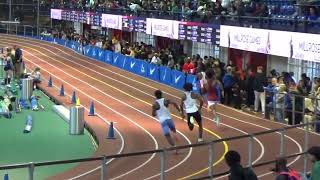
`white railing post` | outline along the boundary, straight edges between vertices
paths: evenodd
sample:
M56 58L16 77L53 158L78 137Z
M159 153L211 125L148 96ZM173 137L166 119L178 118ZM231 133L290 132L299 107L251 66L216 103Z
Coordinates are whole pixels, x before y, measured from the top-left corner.
M160 152L160 157L161 161L160 168L160 180L165 180L165 170L166 156L165 158L166 154L165 150L164 150Z
M284 156L285 154L285 149L284 145L285 141L285 129L282 129L280 132L280 156Z
M213 142L209 144L209 158L208 162L209 162L208 166L209 170L209 176L212 180L213 172L213 163L215 151L214 150L214 144Z
M106 166L107 161L106 156L103 156L102 160L101 161L101 180L104 180L106 176L106 170L107 164Z
M304 136L304 152L306 152L308 150L309 140L309 124L308 121L305 127ZM306 174L307 172L308 159L308 155L305 153L303 159L304 161L303 173Z
M254 138L252 134L250 134L248 146L248 165L251 169L252 165L253 153L253 146Z
M28 167L29 179L29 180L33 180L34 178L34 163L32 162L31 161Z

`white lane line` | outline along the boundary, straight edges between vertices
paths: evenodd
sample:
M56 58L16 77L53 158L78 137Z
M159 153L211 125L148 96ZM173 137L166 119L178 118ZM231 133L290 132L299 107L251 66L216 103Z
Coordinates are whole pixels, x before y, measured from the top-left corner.
M159 121L158 120L150 115L145 113L122 101L106 93L84 81L77 78L62 70L62 69L55 66L47 62L42 60L39 58L35 56L31 53L27 51L25 52L37 58L41 61L44 62L66 74L71 77L75 79L84 83L100 92L105 95L127 106L128 106L133 109L155 120L155 121ZM181 161L180 160L179 165L185 162L191 156L192 148L190 148L189 151L188 155ZM189 144L191 144L191 142L184 134L179 131L176 131L184 137ZM130 173L133 172L133 171L130 171L130 172L123 174L122 173L121 177ZM54 59L50 57L42 53L40 53L47 57L51 59ZM158 149L158 143L156 147L155 149ZM135 170L142 167L141 165L141 167L137 167ZM148 160L143 166L149 162ZM115 178L120 178L120 176L118 177ZM154 154L153 155L154 157Z
M159 147L158 143L153 135L144 128L137 123L117 111L114 110L108 106L98 100L94 98L77 88L71 84L63 80L57 76L51 73L47 70L43 68L40 68L49 74L53 77L60 80L61 81L65 83L63 84L67 84L72 87L79 92L80 92L85 95L91 99L96 100L94 101L100 104L113 112L124 118L132 123L137 126L150 136L153 141L155 145L155 149L158 149ZM148 160L143 163L143 165L147 164L148 163L155 157L155 152ZM85 173L72 178L70 179L76 179L82 177L89 173ZM31 63L36 66L40 66L38 64L34 63L30 60L26 58L25 59ZM36 56L32 55L32 56L37 58ZM140 166L142 166L141 164Z
M117 154L121 154L123 152L124 148L124 140L123 136L120 132L115 126L114 129L119 136L121 140L121 146L118 152L117 153ZM97 167L84 173L77 176L71 179L75 179L89 174L95 171L100 169L102 167L100 166ZM107 124L110 125L110 121L107 120L102 116L98 113L95 113L97 117L98 117L102 120ZM112 163L111 162L116 159L114 158L111 159L106 162L106 164ZM53 83L53 87L54 87L58 90L60 90L60 87L59 87L54 84ZM66 92L65 91L65 95L71 98L71 95ZM86 107L84 105L84 107L87 112L91 111ZM43 79L47 81L48 79L42 77L42 79ZM29 69L29 70L33 71L30 69Z
M132 81L134 81L146 86L147 86L153 89L157 89L149 85L142 83L139 81L137 81L122 75L109 70L105 68L103 68L94 64L94 65L98 67L109 71L115 74L117 74ZM55 49L57 49L65 54L69 56L69 54L65 52L64 51L57 48ZM178 98L177 96L170 94L168 94L174 97ZM258 125L251 123L250 123L249 124L256 126ZM241 121L244 123L248 123L249 122ZM229 117L223 114L220 114L227 117ZM294 139L290 138L288 139L292 140ZM41 44L46 44L44 43L38 43ZM80 59L82 61L86 61L81 59ZM298 142L299 146L298 147L300 146L301 147L299 143ZM93 59L93 60L98 61L94 59ZM169 86L168 86L168 87L172 88ZM232 110L234 110L233 107ZM254 116L253 116L253 117L257 118ZM206 119L208 118L206 117L205 117ZM287 136L286 136L287 138L289 137ZM229 108L231 107L226 107ZM235 119L238 120L240 119ZM264 126L259 126L262 127ZM297 145L296 141L295 142ZM53 54L55 54L54 52ZM81 57L83 57L82 55ZM89 58L91 59L93 58ZM143 78L145 78L144 76ZM178 91L180 91L179 89Z

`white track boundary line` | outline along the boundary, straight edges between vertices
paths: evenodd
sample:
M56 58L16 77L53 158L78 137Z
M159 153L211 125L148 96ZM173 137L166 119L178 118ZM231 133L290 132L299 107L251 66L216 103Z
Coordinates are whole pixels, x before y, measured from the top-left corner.
M155 146L155 149L158 149L159 146L158 143L155 138L151 133L135 122L129 118L125 116L117 111L114 110L108 106L96 99L85 93L79 89L75 87L69 83L63 80L57 76L51 73L45 69L44 68L40 68L45 71L52 76L58 79L66 84L67 84L83 94L99 103L100 104L113 112L126 119L132 123L137 126L149 135L154 142ZM155 157L155 152L150 158L141 165L140 165L141 167L148 163ZM84 173L86 174L82 174L75 177L69 179L76 179L84 176L85 175L90 174L88 173ZM34 63L30 60L28 58L24 58L26 59L33 64L33 65L38 66L38 65ZM33 55L31 56L33 56L39 59L39 58ZM92 172L94 172L93 170Z
M111 65L83 55L72 49L66 47L59 44L56 44L51 42L51 44L66 48L69 50L73 51L82 58L77 59L79 60L88 63L90 63L85 59L90 59L99 62L103 64L109 65L113 67L117 68L121 70L140 77L144 79L152 81L159 84L159 82L152 80L140 75L136 74L133 73ZM154 87L136 80L123 75L119 73L115 72L103 67L99 66L95 64L91 64L93 65L100 69L101 69L105 70L122 77L131 81L136 82L144 86L146 86L152 89L156 90L158 89ZM226 108L228 108L245 115L260 119L266 121L280 125L290 126L291 125L283 124L278 122L266 120L266 119L256 116L250 114L233 108L222 104L219 104L222 106ZM37 44L40 44L52 47L61 52L69 56L71 56L70 54L54 46L50 46L50 42L36 39L28 38L21 36L28 44L28 39L34 40ZM182 92L181 90L177 89L162 83L160 83L160 84L165 86L176 91ZM172 94L165 91L162 92L170 96L180 99L180 97L178 97ZM315 135L320 136L320 134L318 134L314 132L309 132ZM14 37L11 39L15 40L17 39L13 38L18 36L10 35L10 36ZM303 130L305 130L302 128L297 128ZM52 53L56 55L58 54L54 53Z
M120 149L117 154L121 154L123 152L124 148L124 140L123 136L120 132L115 126L114 128L115 130L119 136L121 140L121 145ZM99 113L95 113L97 117L98 117L106 123L106 124L110 125L110 121L109 121L102 117ZM91 173L101 168L101 166L99 166L87 172L82 174L83 176ZM111 162L116 159L114 158L111 159L106 162L106 164L112 163ZM53 88L54 86L57 90L61 89L59 87L54 84L53 83ZM65 95L71 98L71 95L66 92L65 91ZM88 108L84 106L85 109L88 113L89 111L89 109ZM48 79L42 77L42 79L43 79L47 81Z
M139 82L141 81L132 80L132 79L122 75L120 76L122 76L133 81L138 82L141 84L146 85L144 86L148 86L154 89L155 89L155 88L146 84ZM290 138L287 136L285 136L294 142L298 145L299 149L301 148L300 144L295 141L295 140L290 137ZM55 48L62 52L68 55L70 55L61 50L57 48ZM259 126L259 125L254 124L250 123L248 123L255 126ZM168 94L174 97L178 98L178 97L171 94ZM108 70L109 71L119 75L121 74L116 73L112 71ZM241 112L242 111L237 111L247 115L249 114ZM226 106L226 107L231 109L233 110L235 109ZM254 116L250 115L250 116L257 118L258 117ZM58 54L54 53L51 50L51 52L56 55ZM242 121L242 122L247 123L249 122ZM44 43L38 43L41 44L46 44ZM100 67L101 68L107 70L107 69ZM220 115L227 116L223 114L222 114ZM93 59L96 61L98 60ZM100 66L95 65L98 67ZM168 87L172 88L169 86L168 86ZM264 127L262 126L260 126L260 127ZM83 61L85 60L80 60ZM273 122L276 123L278 122ZM92 59L91 57L90 59ZM128 72L127 70L126 72ZM130 71L129 73L131 73ZM180 91L179 89L178 91ZM261 117L260 119L262 119ZM264 118L263 120L265 120Z
M31 53L27 51L25 51L29 54L37 58L41 61L46 63L55 68L61 71L65 74L66 74L71 77L75 79L84 83L100 92L105 95L127 106L128 106L133 109L157 121L158 121L157 119L147 114L146 113L139 110L124 102L113 97L97 88L84 81L79 79L80 78L76 78L68 73L57 67L47 62L42 60ZM181 164L183 163L191 156L192 148L190 148L189 152L185 159L178 164ZM191 144L191 142L184 134L179 131L176 131L180 134L186 139L189 144ZM113 179L116 179L128 174L132 172L131 171L115 178ZM50 57L42 53L40 53L47 57L51 59L54 59ZM158 143L156 147L155 149L158 149ZM34 63L29 60L31 63L36 64ZM48 72L49 71L45 71L47 72L50 74L52 74ZM81 91L84 95L85 93ZM86 95L89 97L91 96ZM58 78L58 79L62 80L59 78ZM68 84L70 85L69 82ZM154 153L153 156L155 155ZM99 102L98 100L97 102ZM139 166L138 168L140 168Z

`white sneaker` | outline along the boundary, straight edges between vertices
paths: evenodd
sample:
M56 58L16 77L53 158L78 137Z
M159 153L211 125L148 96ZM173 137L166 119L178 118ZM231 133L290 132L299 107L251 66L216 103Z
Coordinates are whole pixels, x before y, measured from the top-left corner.
M203 142L203 139L202 138L198 138L198 142Z

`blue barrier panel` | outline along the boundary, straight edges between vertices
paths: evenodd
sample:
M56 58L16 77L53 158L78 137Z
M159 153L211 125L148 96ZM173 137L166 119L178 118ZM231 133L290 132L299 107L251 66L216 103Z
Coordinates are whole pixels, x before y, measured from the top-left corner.
M138 74L139 70L139 62L137 61L140 61L134 58L127 58L129 59L128 64L128 68L127 70L133 73Z
M76 43L78 44L76 51L81 54L82 54L83 49L82 51L82 45L80 43Z
M118 66L116 67L122 68L123 63L124 59L124 56L123 55L118 53L114 53L113 56L113 65Z
M104 62L105 58L105 51L103 49L99 48L98 49L98 60Z
M185 73L184 73L180 71L175 70L171 70L171 86L172 86L178 89L183 89L183 87L186 81L186 77Z
M65 40L61 39L56 39L56 42L60 45L65 45Z
M160 66L160 82L165 83L163 84L171 85L171 69L167 67L163 66Z
M136 60L136 73L142 76L147 77L148 77L148 73L149 69L148 70L149 66L148 67L149 63L143 60Z
M131 62L132 60L134 64L135 61L134 58L128 57L129 56L124 56L124 60L122 64L122 68L126 70L131 72Z
M160 81L159 77L160 69L159 71L159 66L154 64L151 64L150 62L150 64L146 62L148 64L147 77L151 79L156 81Z
M51 37L47 37L46 41L51 42L53 41L53 38Z
M84 55L89 56L90 56L91 52L91 46L88 45L83 47Z
M98 57L98 47L92 46L91 54L89 56L94 59L97 59Z
M105 51L105 58L104 62L109 63L107 64L112 64L113 62L113 52L109 51Z
M193 85L193 92L198 93L196 94L200 94L200 82L195 75L188 74L186 80L187 83L192 83Z

